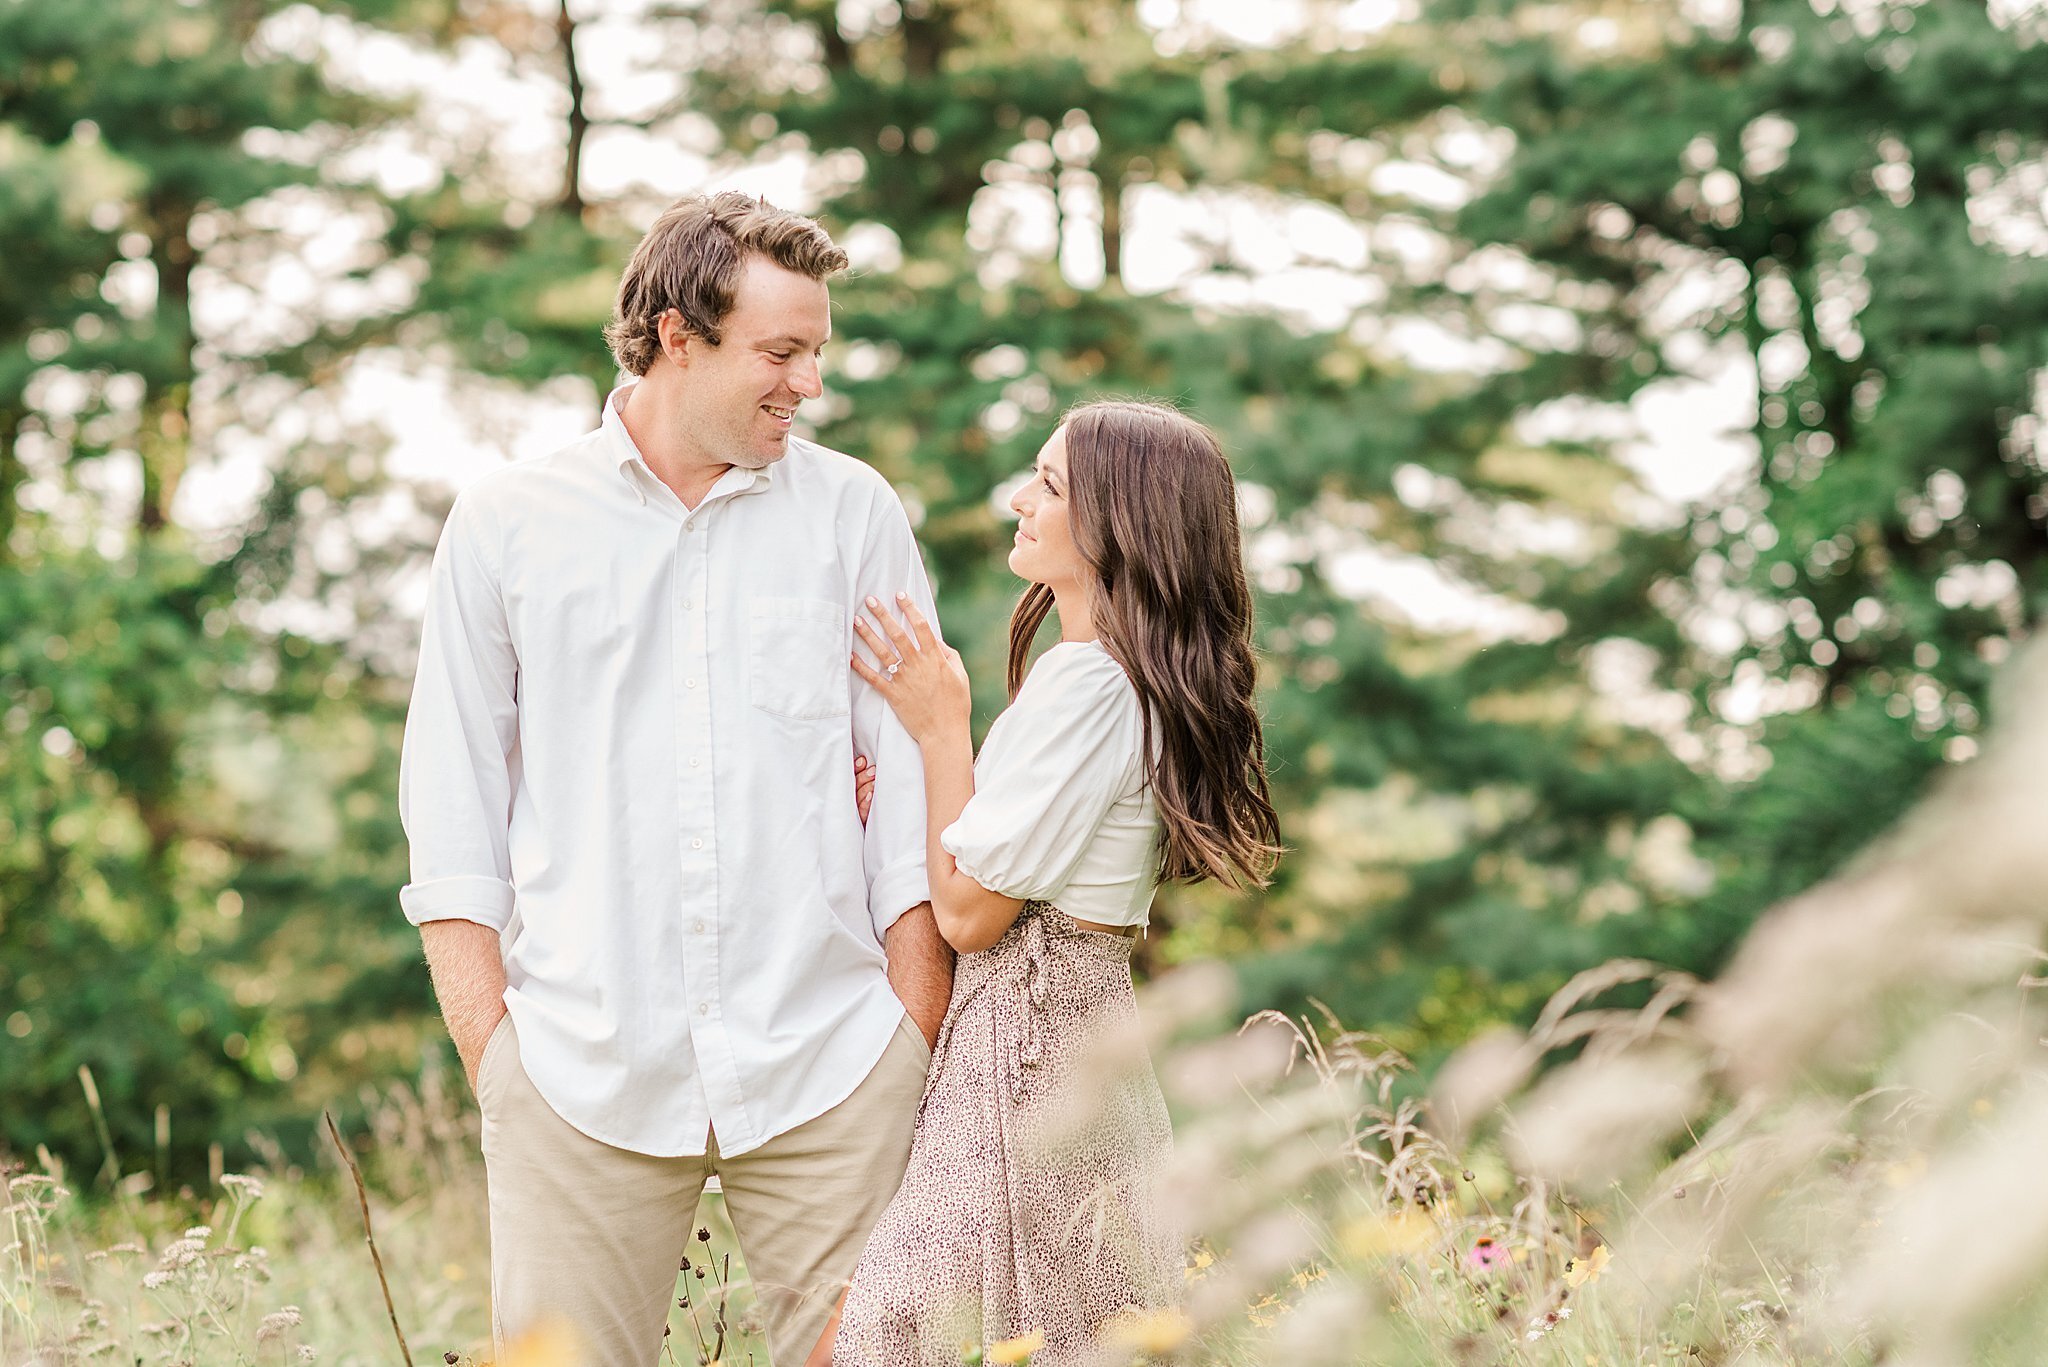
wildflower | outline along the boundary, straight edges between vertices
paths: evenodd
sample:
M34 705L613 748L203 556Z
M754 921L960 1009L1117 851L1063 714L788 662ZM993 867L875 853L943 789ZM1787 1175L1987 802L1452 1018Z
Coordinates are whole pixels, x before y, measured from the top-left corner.
M1043 1349L1046 1343L1043 1330L1034 1330L1027 1334L990 1345L986 1359L989 1363L1012 1364L1026 1362L1031 1355Z
M204 1242L188 1236L174 1241L167 1245L160 1256L159 1265L160 1269L167 1272L175 1272L196 1262L205 1249Z
M1538 1341L1571 1316L1572 1311L1568 1306L1560 1308L1530 1319L1525 1339L1530 1342Z
M1438 1227L1428 1215L1414 1209L1405 1209L1376 1217L1364 1217L1348 1225L1342 1232L1342 1241L1347 1251L1361 1258L1392 1256L1418 1252L1435 1243L1439 1236Z
M1269 1293L1247 1308L1246 1314L1250 1323L1257 1327L1263 1328L1272 1326L1279 1316L1291 1308L1276 1295Z
M264 1193L264 1188L260 1179L243 1174L231 1173L222 1175L220 1182L223 1187L249 1201L260 1199Z
M302 1313L297 1305L288 1305L265 1316L259 1323L256 1333L257 1343L263 1343L282 1336L286 1331L298 1327L302 1322Z
M1206 1246L1197 1249L1189 1262L1184 1268L1184 1279L1190 1281L1198 1279L1203 1272L1215 1263L1215 1252Z
M1147 1310L1128 1305L1105 1325L1104 1337L1111 1343L1133 1353L1161 1355L1173 1352L1188 1339L1192 1327L1185 1313L1175 1308Z
M1305 1289L1315 1282L1323 1280L1328 1276L1324 1268L1314 1265L1294 1273L1291 1279L1293 1284L1297 1290Z
M1597 1280L1610 1261L1610 1251L1604 1243L1585 1256L1573 1259L1568 1262L1565 1273L1566 1286L1576 1289Z
M1473 1270L1487 1272L1509 1265L1513 1260L1510 1251L1491 1236L1481 1236L1467 1253L1465 1259L1466 1265Z
M700 1242L709 1243L711 1239L711 1235L708 1228L700 1227L697 1231L696 1237Z
M195 1241L203 1244L205 1240L209 1238L213 1232L210 1226L199 1225L187 1229L182 1236L184 1240Z
M169 1283L172 1279L172 1273L165 1271L157 1270L145 1274L142 1283L145 1289L152 1290L158 1289Z
M562 1320L548 1320L511 1342L498 1360L498 1367L564 1367L583 1358L583 1347L572 1328Z
M177 1320L171 1319L146 1323L140 1326L140 1331L145 1334L153 1336L162 1336L176 1331L180 1326Z
M300 1344L297 1349L297 1359L302 1364L310 1364L317 1358L317 1350L310 1345Z

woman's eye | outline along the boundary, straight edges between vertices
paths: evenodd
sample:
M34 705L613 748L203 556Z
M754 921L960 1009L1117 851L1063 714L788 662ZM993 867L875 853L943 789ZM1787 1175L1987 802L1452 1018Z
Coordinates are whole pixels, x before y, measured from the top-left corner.
M1040 483L1047 493L1057 495L1057 491L1053 486L1049 479L1041 478Z

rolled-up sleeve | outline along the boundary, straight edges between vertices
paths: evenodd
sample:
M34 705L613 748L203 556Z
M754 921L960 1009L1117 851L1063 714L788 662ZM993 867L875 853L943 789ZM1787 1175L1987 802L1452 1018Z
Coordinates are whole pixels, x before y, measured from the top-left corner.
M992 892L1022 900L1051 898L1065 888L1112 806L1140 777L1134 765L1142 749L1142 714L1136 696L1118 665L1093 645L1057 645L1041 659L989 737L976 768L976 790L957 820L941 833L940 843L953 857L958 870Z
M444 529L432 563L419 660L405 728L400 773L399 816L409 841L411 880L400 892L401 909L411 923L462 918L502 931L511 919L515 895L510 872L509 831L517 725L517 663L496 572L497 550L488 517L472 502L459 497Z
M878 942L905 911L931 899L926 868L927 817L921 752L880 694L856 676L852 686L852 720L855 750L875 765L876 781L863 839L870 916ZM860 563L856 573L857 607L872 595L894 611L898 592L907 592L937 631L938 620L930 586L907 517L892 490L878 490Z

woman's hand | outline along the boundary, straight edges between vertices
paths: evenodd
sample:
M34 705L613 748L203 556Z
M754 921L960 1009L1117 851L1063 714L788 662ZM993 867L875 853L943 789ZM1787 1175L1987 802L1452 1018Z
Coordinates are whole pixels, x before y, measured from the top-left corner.
M863 826L867 822L872 803L875 778L875 768L864 756L857 756L855 762L855 796L857 812Z
M866 604L881 631L857 616L854 628L879 663L871 665L856 652L852 658L852 669L883 696L913 739L923 746L939 738L969 736L972 692L960 655L939 639L907 594L897 594L897 610L903 614L902 622L877 599L870 596Z

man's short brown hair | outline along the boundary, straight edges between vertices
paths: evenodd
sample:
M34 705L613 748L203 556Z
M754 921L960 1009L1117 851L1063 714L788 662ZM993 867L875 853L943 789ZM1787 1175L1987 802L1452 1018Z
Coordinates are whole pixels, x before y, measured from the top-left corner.
M736 290L748 254L759 254L786 269L822 280L846 268L848 257L816 221L733 191L681 199L664 211L638 245L622 277L612 317L603 334L621 369L644 376L660 353L659 319L671 309L679 311L684 328L715 346L721 343L721 327L734 308Z

